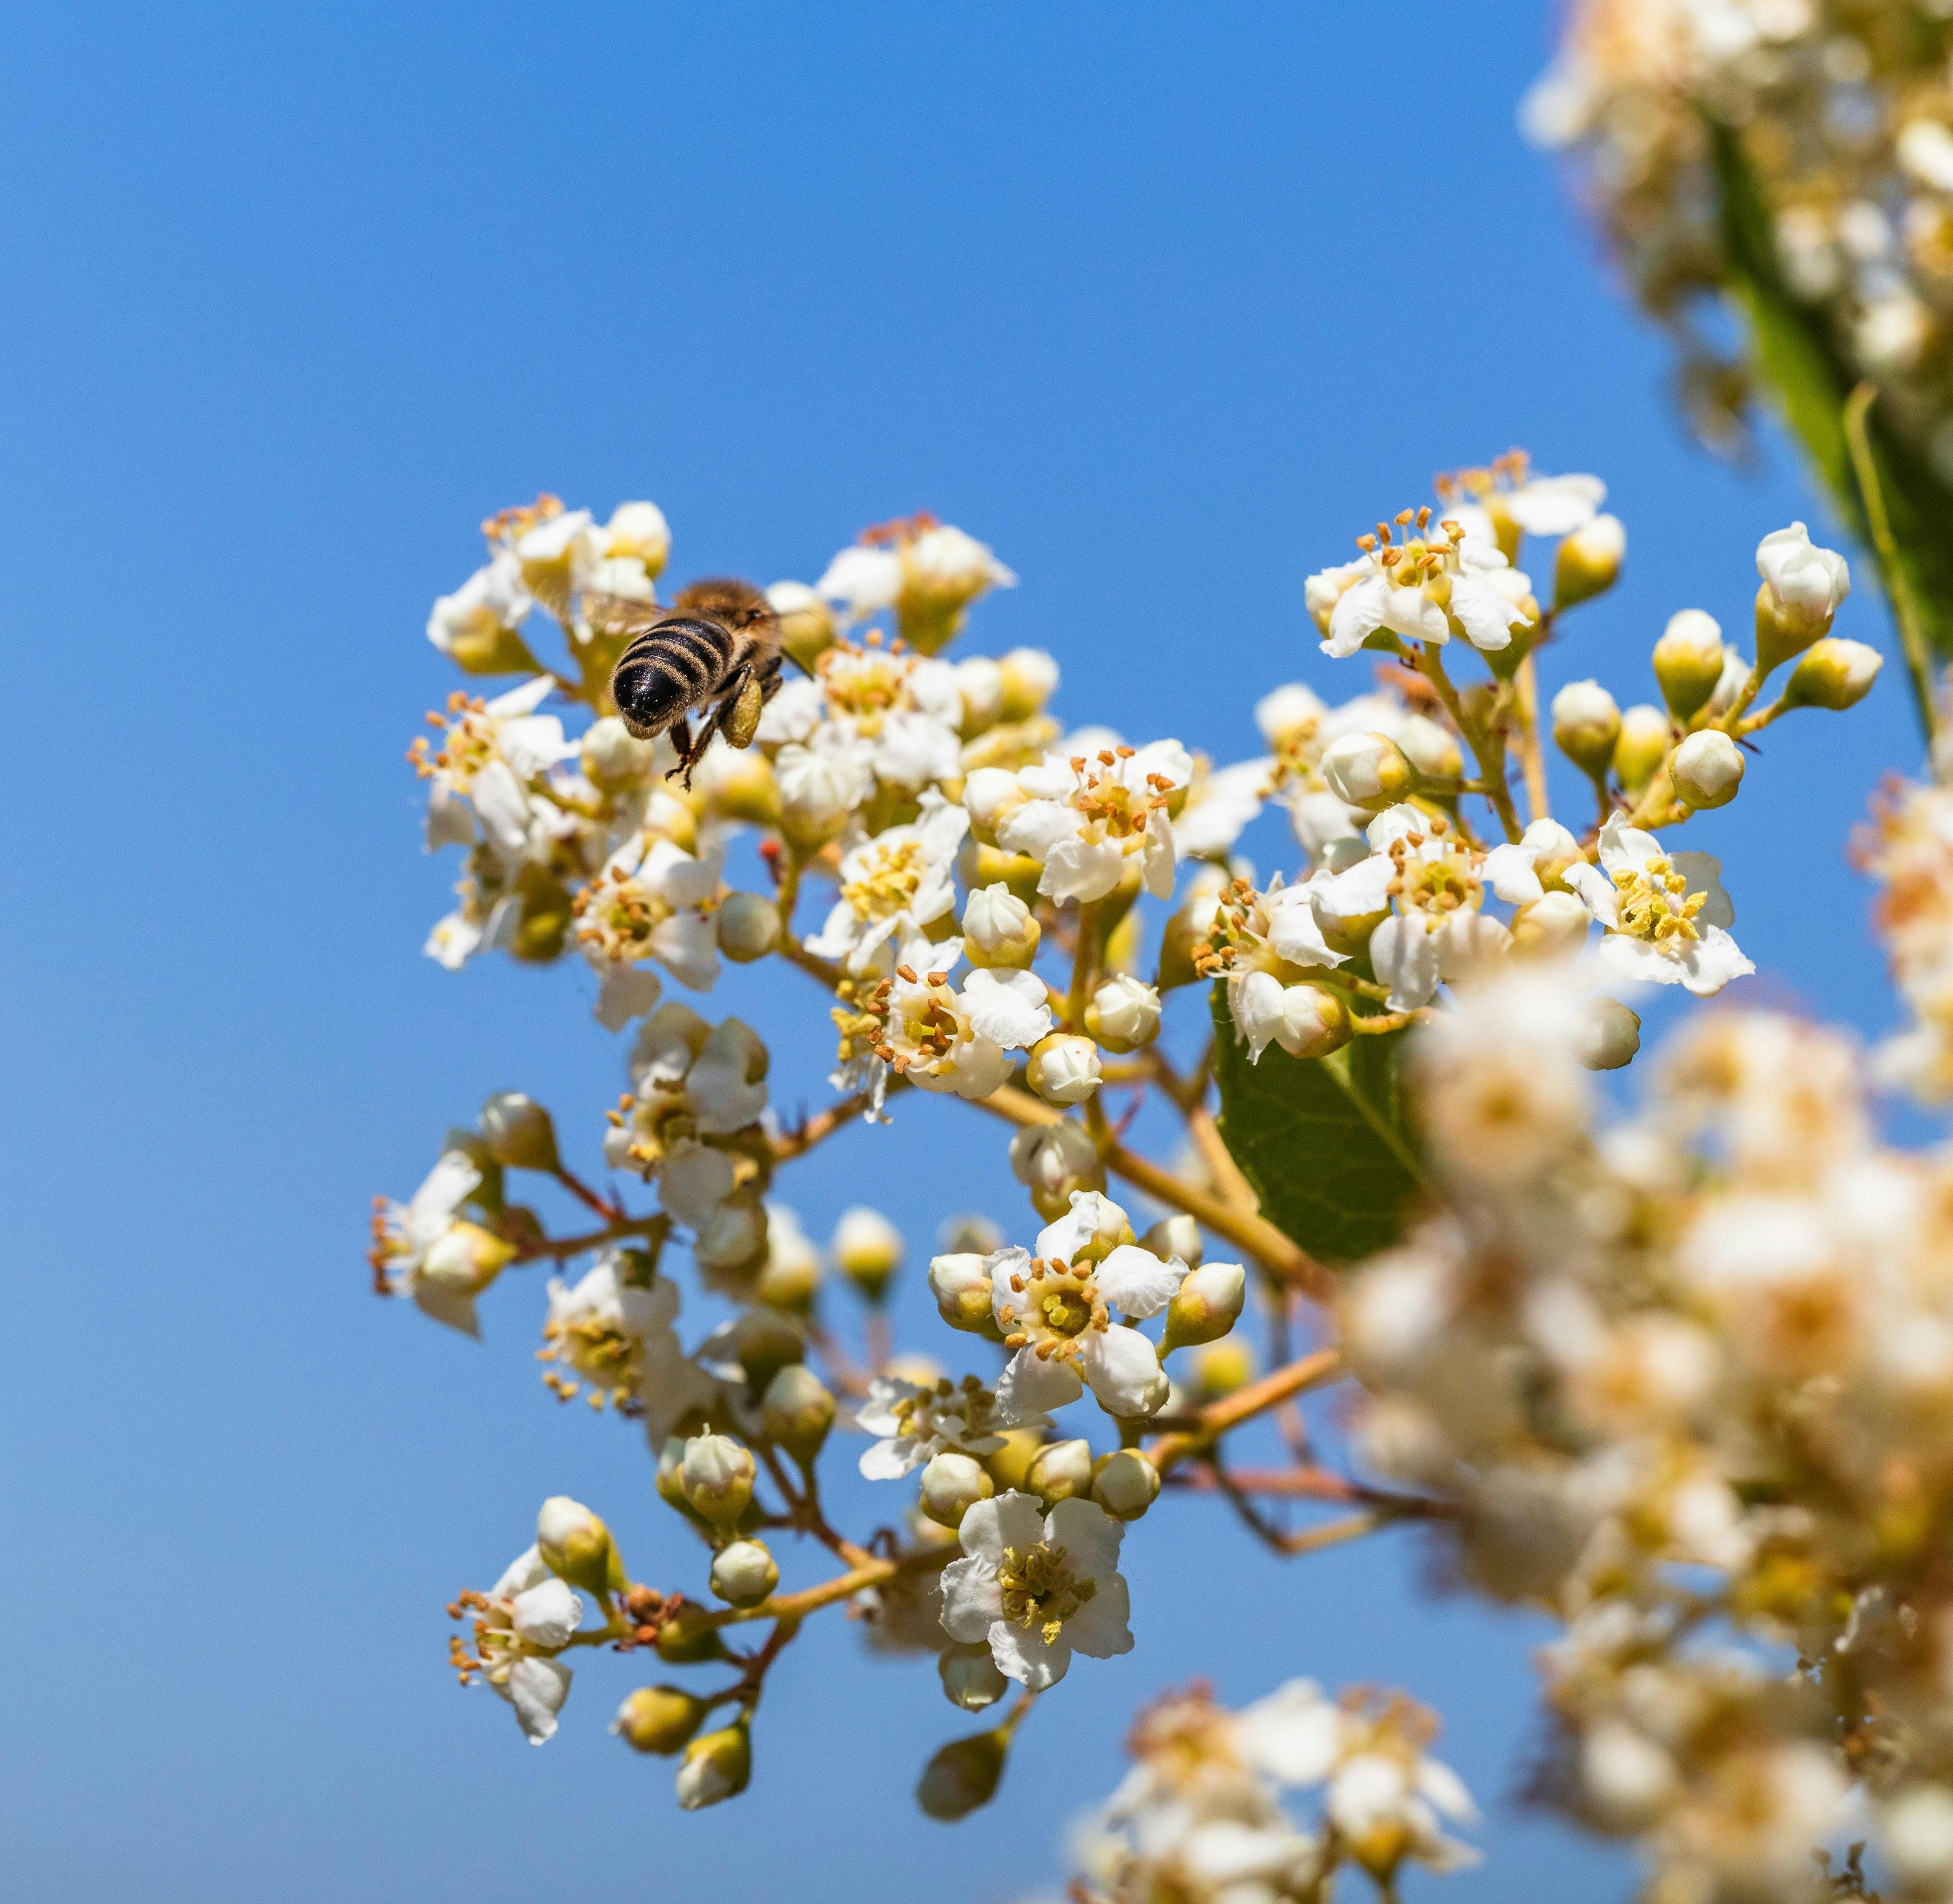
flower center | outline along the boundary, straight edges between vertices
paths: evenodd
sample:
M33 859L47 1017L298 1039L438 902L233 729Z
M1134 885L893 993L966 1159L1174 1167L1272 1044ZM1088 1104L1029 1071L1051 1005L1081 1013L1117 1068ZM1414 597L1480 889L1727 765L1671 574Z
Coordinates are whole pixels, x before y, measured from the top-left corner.
M922 848L919 842L910 839L892 847L878 847L873 861L855 878L842 884L840 893L859 917L865 921L889 918L906 908L914 899L926 867Z
M1006 1548L998 1576L1005 1620L1025 1629L1038 1628L1046 1645L1055 1642L1064 1622L1096 1595L1096 1582L1091 1578L1077 1579L1067 1564L1065 1548L1042 1542L1027 1550Z
M1082 1291L1071 1291L1052 1293L1043 1297L1038 1306L1047 1327L1055 1334L1068 1338L1080 1335L1090 1324L1092 1306Z
M1687 893L1685 879L1665 856L1650 858L1641 869L1616 872L1612 877L1620 896L1618 931L1655 945L1680 946L1701 939L1694 921L1707 902L1706 892Z

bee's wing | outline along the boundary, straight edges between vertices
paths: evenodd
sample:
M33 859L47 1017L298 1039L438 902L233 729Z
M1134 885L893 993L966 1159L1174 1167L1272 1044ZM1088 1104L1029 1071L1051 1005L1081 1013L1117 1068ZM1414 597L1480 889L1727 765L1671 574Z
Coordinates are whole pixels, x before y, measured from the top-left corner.
M612 633L638 633L671 616L670 607L641 599L595 590L585 590L580 597L583 614L593 626Z

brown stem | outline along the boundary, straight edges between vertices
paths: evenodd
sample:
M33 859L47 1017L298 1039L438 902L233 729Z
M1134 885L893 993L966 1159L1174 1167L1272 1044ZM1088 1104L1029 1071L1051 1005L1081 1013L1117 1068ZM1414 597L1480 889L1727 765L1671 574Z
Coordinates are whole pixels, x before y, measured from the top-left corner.
M1520 664L1515 677L1513 703L1518 717L1519 746L1527 796L1529 818L1534 820L1547 817L1550 811L1542 749L1538 728L1537 676L1534 657L1530 652Z
M1522 832L1506 783L1503 737L1486 736L1467 719L1459 695L1445 671L1441 656L1434 644L1425 643L1412 657L1415 667L1431 684L1459 732L1472 750L1485 786L1485 797L1497 812L1509 842L1517 842Z
M549 1173L577 1199L597 1215L613 1223L625 1217L622 1209L588 1187L560 1161Z
M1180 1461L1212 1445L1222 1434L1296 1394L1340 1378L1346 1371L1342 1350L1331 1347L1311 1353L1199 1410L1198 1428L1165 1435L1146 1452L1163 1476Z
M547 1239L520 1249L513 1260L515 1265L543 1259L560 1261L626 1237L651 1235L669 1227L669 1218L660 1213L645 1217L619 1220L598 1231L555 1239Z

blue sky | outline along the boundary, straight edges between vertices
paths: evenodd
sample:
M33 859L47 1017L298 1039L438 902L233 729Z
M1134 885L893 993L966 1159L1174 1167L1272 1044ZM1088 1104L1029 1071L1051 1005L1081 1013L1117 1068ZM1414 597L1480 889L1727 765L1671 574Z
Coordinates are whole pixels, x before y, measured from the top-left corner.
M1748 472L1715 465L1682 439L1660 343L1619 300L1553 168L1519 143L1513 109L1547 51L1544 10L1306 7L838 6L36 9L11 21L0 67L0 353L14 739L5 751L5 1320L0 1337L9 1722L0 1739L0 1856L22 1898L512 1899L653 1882L673 1896L914 1893L977 1904L1050 1882L1068 1813L1111 1785L1132 1706L1196 1670L1242 1699L1291 1673L1403 1684L1447 1714L1444 1749L1487 1805L1486 1868L1444 1884L1453 1898L1625 1893L1630 1874L1513 1802L1531 1734L1531 1623L1437 1595L1408 1537L1281 1567L1197 1506L1149 1520L1130 1542L1138 1649L1077 1670L1027 1728L1002 1802L952 1833L918 1818L908 1794L928 1752L962 1728L926 1665L864 1664L839 1622L810 1630L776 1676L745 1804L681 1818L663 1763L635 1761L601 1730L631 1664L589 1666L547 1751L444 1671L445 1600L494 1576L555 1490L606 1511L642 1576L693 1567L631 1432L550 1403L535 1380L534 1282L498 1291L479 1347L365 1293L368 1199L412 1190L449 1124L504 1087L551 1102L586 1162L618 1068L580 971L437 971L417 950L450 876L421 857L406 743L451 682L421 634L428 603L473 566L481 516L545 488L600 509L647 494L674 524L676 569L808 576L862 524L927 507L991 541L1024 581L979 611L971 649L1045 645L1062 662L1061 714L1240 756L1256 695L1297 676L1339 696L1363 684L1314 651L1300 588L1378 515L1424 498L1431 472L1524 444L1546 468L1599 471L1631 535L1627 577L1550 654L1547 683L1597 673L1627 701L1651 694L1646 649L1673 608L1701 605L1744 627L1759 535L1817 507L1779 445ZM1878 777L1917 757L1898 669L1855 715L1773 729L1738 805L1691 830L1726 859L1757 996L1824 1003L1871 1033L1893 1018L1844 840ZM790 1191L818 1234L852 1201L879 1202L920 1244L956 1208L1029 1222L998 1153L964 1146L962 1107L935 1101L841 1142ZM776 1102L821 1101L826 1027L803 992L745 974L713 999L777 1034ZM1875 593L1861 585L1840 631L1890 645ZM912 1278L901 1313L912 1340L942 1347Z

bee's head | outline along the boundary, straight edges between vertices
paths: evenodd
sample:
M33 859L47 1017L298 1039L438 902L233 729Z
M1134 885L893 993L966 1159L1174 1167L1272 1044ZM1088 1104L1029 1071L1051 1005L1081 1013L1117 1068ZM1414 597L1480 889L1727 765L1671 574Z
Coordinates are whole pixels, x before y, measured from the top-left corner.
M716 578L694 582L678 593L672 603L673 613L714 621L737 635L775 619L775 613L762 591L749 582L732 578Z

